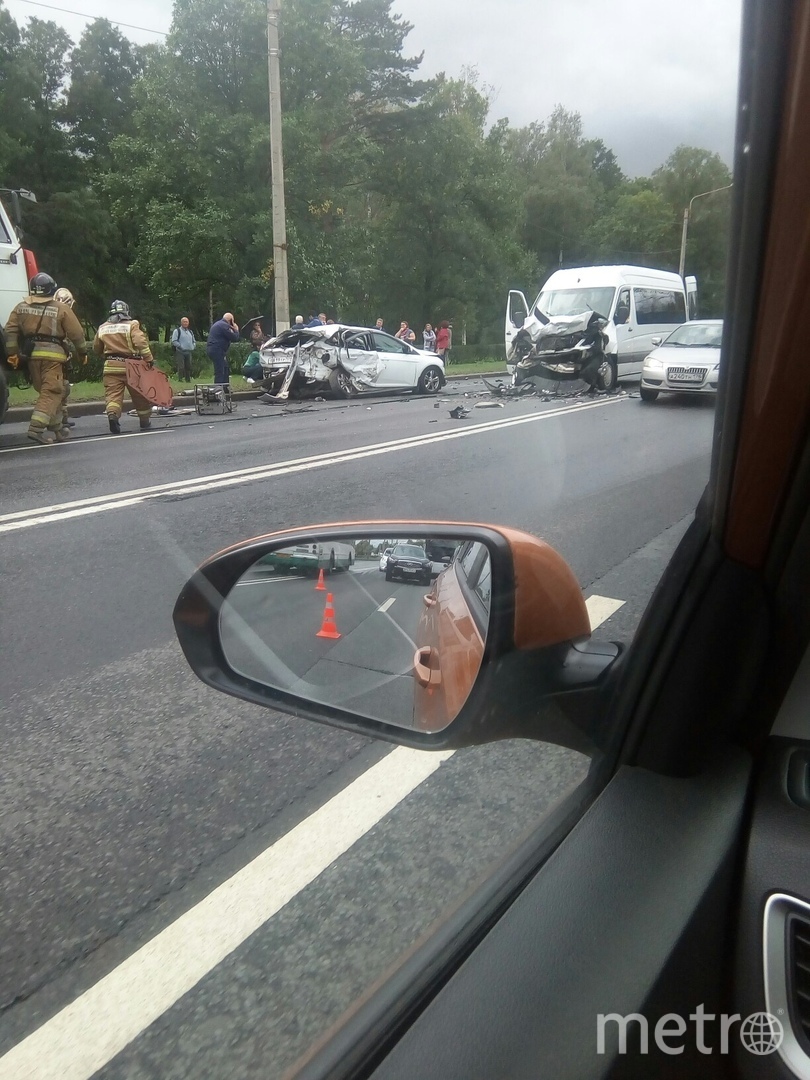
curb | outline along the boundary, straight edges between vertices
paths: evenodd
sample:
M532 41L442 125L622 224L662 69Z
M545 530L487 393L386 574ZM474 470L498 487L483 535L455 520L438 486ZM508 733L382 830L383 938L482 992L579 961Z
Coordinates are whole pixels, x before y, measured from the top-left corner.
M92 415L99 415L103 412L104 400L96 400L95 401L69 402L69 412L71 417L80 417ZM4 418L5 423L23 422L29 420L33 411L33 406L18 406L8 408ZM469 373L446 376L447 382L477 379L483 377L507 376L507 371L487 371L479 373ZM232 392L233 400L244 400L255 399L258 392L254 390ZM194 399L189 395L174 395L173 404L179 406L187 405Z

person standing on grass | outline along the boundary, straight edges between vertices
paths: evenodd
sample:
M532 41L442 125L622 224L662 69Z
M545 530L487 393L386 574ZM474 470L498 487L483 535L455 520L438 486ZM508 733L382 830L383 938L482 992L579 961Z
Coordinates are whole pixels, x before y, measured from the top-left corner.
M440 324L436 334L436 352L442 359L446 368L449 365L450 361L451 334L448 321L444 320Z
M436 334L430 323L426 323L425 327L422 334L423 338L423 348L425 351L434 352L436 351Z
M191 382L192 374L191 366L192 354L196 345L196 339L187 317L182 317L179 325L173 332L171 338L171 346L174 353L179 381Z
M399 329L394 336L398 339L405 341L412 344L415 340L415 334L406 321L402 321Z
M231 344L239 340L239 327L236 323L232 313L226 312L221 318L213 323L210 329L206 345L207 354L213 363L214 371L214 384L219 385L228 385L230 381L227 354Z

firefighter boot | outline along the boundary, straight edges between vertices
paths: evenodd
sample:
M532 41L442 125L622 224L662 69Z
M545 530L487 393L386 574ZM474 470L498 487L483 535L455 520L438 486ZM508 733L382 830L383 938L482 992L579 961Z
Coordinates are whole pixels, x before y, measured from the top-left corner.
M140 430L151 430L151 419L148 417L140 417L139 423L140 427Z
M54 438L57 443L66 442L71 436L70 429L66 426L53 430Z
M32 427L27 431L28 438L37 443L43 445L52 445L55 441L53 433L43 428L36 428Z
M116 435L121 433L121 429L119 419L114 413L108 413L109 428L111 433Z

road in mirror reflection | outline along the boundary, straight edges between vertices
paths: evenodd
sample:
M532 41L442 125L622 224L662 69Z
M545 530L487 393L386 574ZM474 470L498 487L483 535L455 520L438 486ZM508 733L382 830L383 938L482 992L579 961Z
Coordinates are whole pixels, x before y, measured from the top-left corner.
M223 606L220 623L224 653L231 668L256 682L397 726L427 731L440 731L456 717L468 696L480 669L489 621L491 574L489 552L483 543L419 535L388 539L368 537L329 539L283 548L261 558L239 580Z

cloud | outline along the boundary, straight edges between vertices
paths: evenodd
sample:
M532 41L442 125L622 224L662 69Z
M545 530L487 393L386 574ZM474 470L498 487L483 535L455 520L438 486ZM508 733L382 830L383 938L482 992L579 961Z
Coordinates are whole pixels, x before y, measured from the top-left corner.
M476 67L483 82L493 87L491 119L507 116L516 127L547 118L556 104L581 113L586 136L602 138L614 151L627 174L646 174L659 165L680 141L718 152L731 164L738 65L741 0L501 0L500 4L476 0L393 0L393 10L415 26L405 45L409 54L425 53L422 73L458 75L464 67ZM124 20L154 30L168 30L171 18L170 6L157 0L142 0L123 14L114 0L75 0L69 5L90 15ZM8 9L20 24L31 16L58 21L77 41L87 21L13 0L7 0ZM153 35L125 29L126 36L139 43L160 40Z
M547 117L557 103L581 114L586 135L605 139L629 174L646 173L657 166L680 141L718 151L730 163L736 98L741 8L740 0L521 0L485 4L469 0L394 0L393 9L415 26L406 43L409 53L425 52L423 72L458 75L464 66L476 67L483 82L494 88L491 118L506 116L517 127Z

